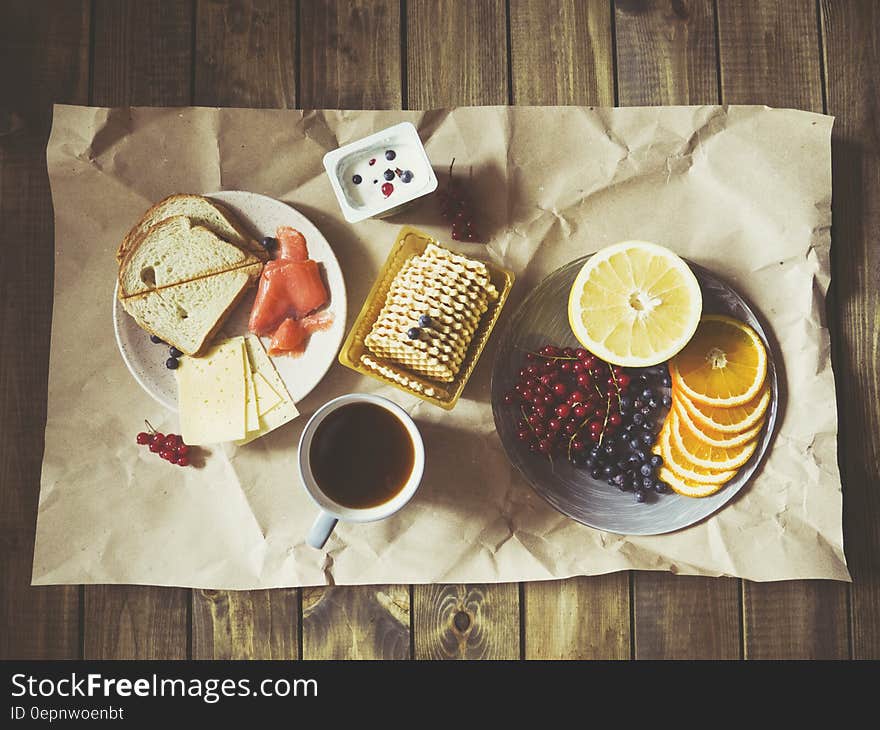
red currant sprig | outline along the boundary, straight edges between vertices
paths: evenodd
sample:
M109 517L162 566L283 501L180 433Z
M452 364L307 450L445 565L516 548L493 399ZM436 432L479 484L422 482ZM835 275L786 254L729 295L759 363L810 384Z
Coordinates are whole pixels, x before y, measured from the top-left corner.
M163 459L179 466L185 467L190 465L190 446L185 444L181 436L177 434L164 434L156 430L149 422L144 420L150 432L144 431L137 433L136 441L140 445L147 445L151 453L156 453Z
M445 190L438 193L440 201L440 211L443 218L451 222L451 237L455 240L471 242L481 242L481 237L473 221L473 211L463 185L457 180L453 178L453 169L455 158L453 158L449 169L448 183Z

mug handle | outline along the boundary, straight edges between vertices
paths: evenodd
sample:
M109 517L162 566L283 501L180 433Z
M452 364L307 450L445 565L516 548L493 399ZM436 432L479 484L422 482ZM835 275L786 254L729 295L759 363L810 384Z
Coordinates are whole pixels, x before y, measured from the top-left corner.
M306 539L307 544L316 549L322 549L337 524L338 519L325 511L322 511L315 520Z

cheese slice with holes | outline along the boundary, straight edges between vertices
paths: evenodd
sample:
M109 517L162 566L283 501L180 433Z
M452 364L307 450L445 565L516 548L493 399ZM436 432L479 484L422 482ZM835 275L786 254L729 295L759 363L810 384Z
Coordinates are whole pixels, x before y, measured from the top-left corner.
M249 334L245 339L245 347L253 375L260 425L259 431L249 433L235 443L243 445L272 431L297 417L299 412L259 338Z
M246 387L246 430L248 433L259 430L260 426L259 412L254 379L245 348L242 346L242 355L244 362L244 371Z
M218 342L201 357L182 357L175 373L178 386L178 398L181 435L185 443L193 445L203 445L243 439L247 434L247 382L245 372L246 360L243 337L237 337Z

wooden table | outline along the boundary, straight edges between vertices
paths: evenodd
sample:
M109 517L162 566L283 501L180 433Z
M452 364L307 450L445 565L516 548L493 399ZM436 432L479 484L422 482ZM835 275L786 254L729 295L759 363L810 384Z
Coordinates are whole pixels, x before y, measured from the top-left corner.
M0 604L0 658L42 658L875 658L880 657L880 373L877 368L880 327L880 87L880 5L870 0L472 0L244 0L234 1L4 0L0 5L0 118L0 126L23 123L24 130L0 137L0 349ZM44 155L52 102L101 105L195 105L261 107L424 108L461 104L541 104L622 105L759 103L835 114L834 144L833 284L828 308L840 411L840 463L844 478L846 551L855 579L852 585L811 580L768 584L639 572L530 584L419 586L394 585L238 592L119 586L29 587L45 416L53 266L52 210Z

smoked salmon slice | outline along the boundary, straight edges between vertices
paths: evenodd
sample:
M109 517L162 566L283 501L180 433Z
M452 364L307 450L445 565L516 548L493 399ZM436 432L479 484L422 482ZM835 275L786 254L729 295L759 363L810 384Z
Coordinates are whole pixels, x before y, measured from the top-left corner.
M260 335L273 335L273 349L278 339L278 352L294 352L315 328L326 328L318 326L320 318L306 322L307 317L329 301L329 296L317 262L308 258L306 240L300 232L290 227L279 227L275 233L279 243L279 257L268 262L263 268L253 308L250 315L248 327L251 332Z
M318 312L300 320L288 316L274 332L268 352L272 356L287 354L300 354L305 348L305 343L310 334L314 332L327 329L333 322L333 315L327 312Z

